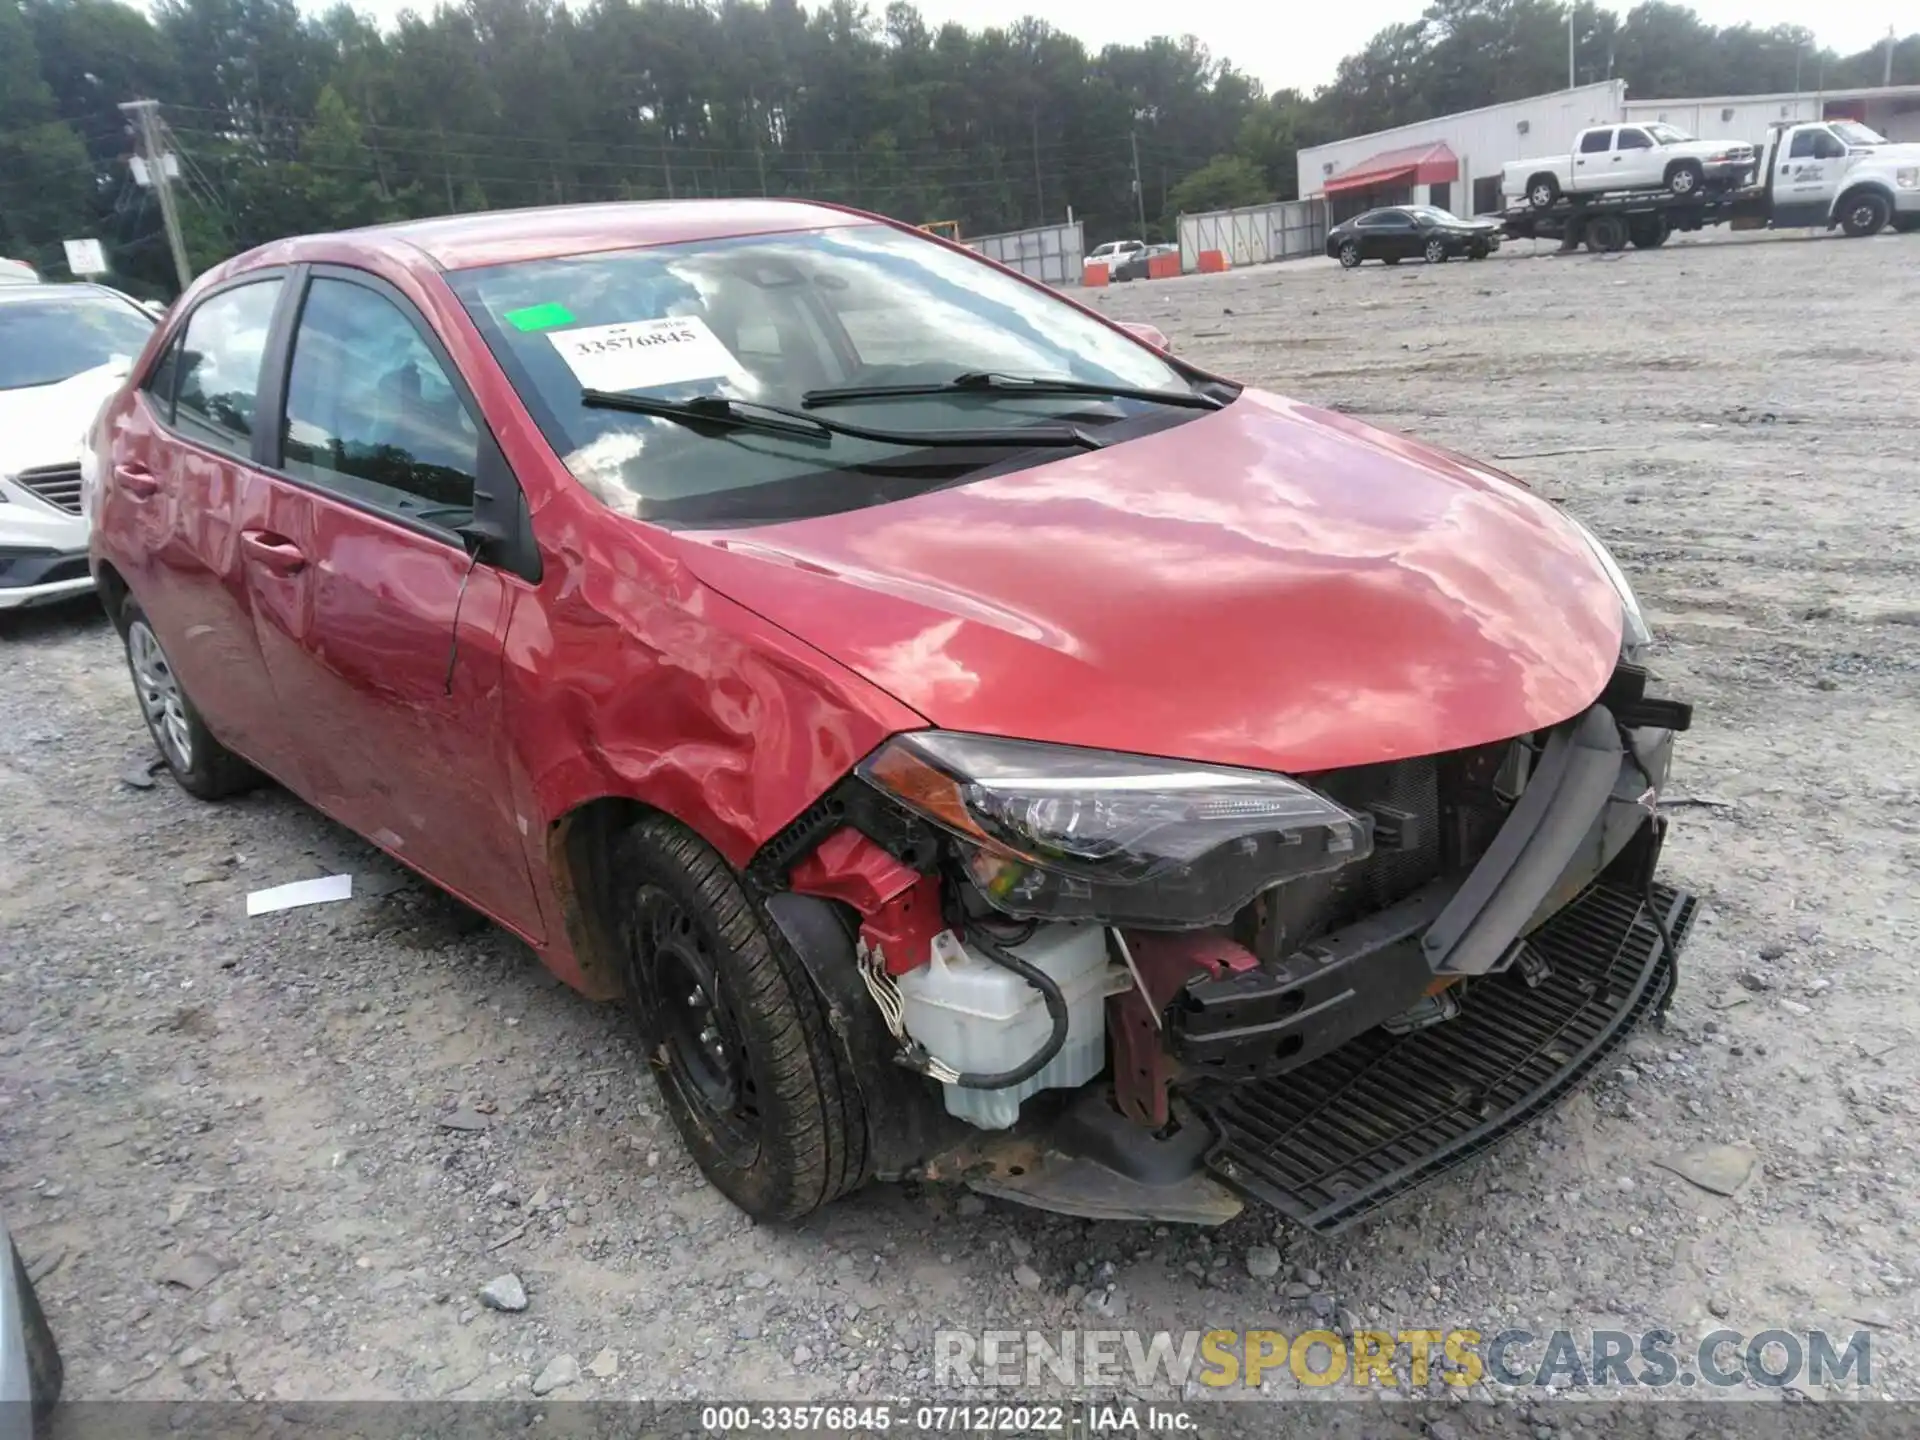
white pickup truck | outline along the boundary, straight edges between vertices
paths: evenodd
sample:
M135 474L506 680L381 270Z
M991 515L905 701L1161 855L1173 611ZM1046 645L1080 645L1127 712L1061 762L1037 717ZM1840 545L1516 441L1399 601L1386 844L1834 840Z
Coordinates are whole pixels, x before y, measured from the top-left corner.
M1890 225L1899 232L1920 231L1920 143L1893 143L1865 125L1848 120L1775 126L1769 138L1769 158L1765 169L1766 223L1774 228L1815 227L1838 228L1850 236L1869 236ZM1734 228L1757 228L1751 215L1735 217Z
M1656 189L1689 199L1716 188L1739 188L1748 183L1756 160L1754 146L1738 142L1698 140L1671 126L1659 123L1594 126L1579 132L1572 154L1513 161L1502 168L1502 195L1544 211L1565 195Z

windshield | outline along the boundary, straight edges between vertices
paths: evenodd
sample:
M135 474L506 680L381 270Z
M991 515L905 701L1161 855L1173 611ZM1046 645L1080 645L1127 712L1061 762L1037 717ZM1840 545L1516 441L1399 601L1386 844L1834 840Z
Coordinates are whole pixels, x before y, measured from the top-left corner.
M585 388L677 400L707 394L798 409L809 392L846 387L940 385L968 372L1074 381L1087 385L1194 393L1187 376L1156 352L1037 287L945 246L880 225L862 225L509 263L448 276L554 449L584 486L617 511L666 524L740 524L858 508L982 474L1045 461L1061 453L1022 445L970 448L708 426L581 403ZM1142 398L1017 393L983 387L933 395L879 397L835 404L833 419L889 432L1055 429L1064 417L1114 438L1189 420L1197 412Z
M1889 143L1884 137L1865 125L1850 121L1834 122L1831 127L1848 146L1877 146Z
M51 295L0 302L0 391L54 384L120 357L130 361L144 348L155 322L135 306L96 293L83 292L72 296Z
M1667 145L1685 143L1694 139L1689 134L1670 125L1659 123L1654 123L1643 127L1658 145Z

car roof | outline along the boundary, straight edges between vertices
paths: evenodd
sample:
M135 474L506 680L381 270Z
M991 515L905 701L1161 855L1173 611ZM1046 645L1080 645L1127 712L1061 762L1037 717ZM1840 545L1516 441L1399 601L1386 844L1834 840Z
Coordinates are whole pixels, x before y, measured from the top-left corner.
M85 282L24 282L0 285L0 305L33 300L58 299L77 299L83 296L112 299L138 309L140 305L132 297L107 287Z
M423 254L441 270L459 270L509 262L557 258L600 251L883 222L879 216L812 202L768 199L629 202L505 210L406 221L326 235L300 237L271 246L274 263L296 263L312 252L336 253L343 248L404 263Z

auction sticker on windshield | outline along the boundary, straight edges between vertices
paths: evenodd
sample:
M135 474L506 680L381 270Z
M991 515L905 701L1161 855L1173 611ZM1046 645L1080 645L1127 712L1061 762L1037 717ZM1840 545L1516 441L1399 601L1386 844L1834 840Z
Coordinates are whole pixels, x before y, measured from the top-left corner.
M725 376L739 369L733 356L702 319L693 315L549 332L549 338L582 387L611 391L641 390Z

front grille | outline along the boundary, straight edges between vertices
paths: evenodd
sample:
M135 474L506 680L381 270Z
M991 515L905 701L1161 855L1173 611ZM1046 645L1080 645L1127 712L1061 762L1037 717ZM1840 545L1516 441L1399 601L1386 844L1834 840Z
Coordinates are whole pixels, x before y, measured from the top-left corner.
M75 515L81 513L81 495L82 483L80 466L76 464L44 467L22 471L14 477L17 483L42 499L62 510Z
M1639 894L1601 882L1551 919L1527 942L1552 969L1535 989L1509 973L1469 981L1457 992L1464 997L1458 1017L1400 1036L1379 1027L1285 1075L1249 1083L1205 1085L1193 1097L1219 1135L1207 1165L1227 1183L1320 1233L1334 1233L1496 1143L1541 1113L1604 1061L1646 1012L1661 1003L1674 981L1674 966ZM1684 943L1696 907L1692 896L1656 884L1652 891L1676 947Z

